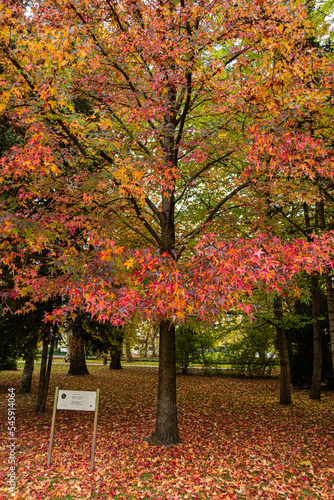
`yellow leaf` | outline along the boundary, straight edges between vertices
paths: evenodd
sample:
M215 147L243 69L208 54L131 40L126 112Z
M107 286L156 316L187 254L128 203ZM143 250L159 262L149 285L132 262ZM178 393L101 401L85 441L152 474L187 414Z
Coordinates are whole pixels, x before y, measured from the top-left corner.
M135 259L131 258L130 259L126 261L123 265L124 267L125 265L127 269L132 268L133 268L134 260Z

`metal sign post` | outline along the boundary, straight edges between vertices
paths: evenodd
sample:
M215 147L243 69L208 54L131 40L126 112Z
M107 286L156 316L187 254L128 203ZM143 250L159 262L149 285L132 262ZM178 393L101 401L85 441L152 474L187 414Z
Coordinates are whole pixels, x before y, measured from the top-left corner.
M96 444L97 428L99 397L99 389L96 391L81 391L59 390L59 387L56 387L52 419L47 464L51 466L51 459L56 415L57 409L68 410L91 411L95 411L91 458L91 471L94 467L94 460Z

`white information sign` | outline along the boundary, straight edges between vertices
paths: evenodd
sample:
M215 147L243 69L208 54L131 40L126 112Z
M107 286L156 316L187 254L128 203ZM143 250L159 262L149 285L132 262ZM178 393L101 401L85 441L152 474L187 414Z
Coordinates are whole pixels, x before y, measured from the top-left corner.
M52 419L47 464L51 465L52 450L56 416L57 409L62 410L72 410L93 411L95 412L94 421L92 446L91 459L91 470L93 470L97 433L98 405L99 407L99 389L96 391L82 391L60 390L56 386Z
M91 411L95 411L96 397L96 391L81 391L63 390L59 390L57 404L57 409L66 410L74 410Z

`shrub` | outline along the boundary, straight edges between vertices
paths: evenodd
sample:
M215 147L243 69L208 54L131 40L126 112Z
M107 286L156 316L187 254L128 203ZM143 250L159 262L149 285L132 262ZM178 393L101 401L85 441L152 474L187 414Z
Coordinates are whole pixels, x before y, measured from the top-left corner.
M2 371L13 370L17 370L17 363L16 359L12 358L0 358L0 370Z

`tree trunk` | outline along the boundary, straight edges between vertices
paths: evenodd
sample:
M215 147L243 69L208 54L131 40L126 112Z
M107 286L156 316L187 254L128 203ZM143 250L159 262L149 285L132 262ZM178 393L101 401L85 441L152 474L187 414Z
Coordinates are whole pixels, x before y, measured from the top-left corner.
M203 361L204 366L206 367L207 365L207 361L205 355L204 348L202 342L200 344L201 349L201 353Z
M45 407L43 408L42 404L43 402L45 385L46 375L47 360L48 348L48 340L44 339L43 340L43 345L41 362L39 382L36 409L36 413L43 412L45 411Z
M158 393L158 399L155 432L146 440L152 444L170 446L174 445L180 442L178 431L177 418L176 389L176 369L175 346L175 325L170 321L162 321L160 325L159 364Z
M184 354L184 362L182 368L182 373L183 375L187 375L188 374L189 358L189 353L186 351Z
M127 339L125 343L126 352L126 356L127 362L133 362L133 358L131 352L130 343Z
M320 400L321 394L322 372L322 349L321 328L320 319L319 321L320 312L319 295L318 280L316 276L311 276L312 298L312 304L313 326L313 364L312 381L310 395L310 399L315 400Z
M326 278L326 286L327 304L329 324L330 345L333 375L334 378L334 303L333 288L331 275L327 274L325 278Z
M282 298L277 296L274 300L274 312L277 322L276 330L277 334L278 346L280 361L280 404L288 405L292 403L291 394L290 367L289 353L288 350L285 332L285 329L283 325L283 315Z
M78 317L72 322L72 334L70 342L70 365L68 375L77 376L85 375L89 375L86 363L83 343L82 338L83 331L81 319Z
M152 337L152 356L150 357L155 358L156 358L157 354L156 355L155 341L157 334L157 330L154 330L155 332Z
M167 446L175 445L180 442L178 431L177 418L176 391L176 359L175 336L175 327L171 320L167 319L161 321L159 325L160 336L159 347L158 399L155 432L146 440L150 443ZM175 260L175 186L176 178L169 180L169 187L164 188L162 193L161 208L158 214L160 225L160 252L169 254L171 258ZM177 156L175 148L175 134L177 119L175 106L176 98L176 88L174 84L170 83L166 94L167 112L164 118L164 124L163 145L165 164L168 169L172 166L177 168ZM191 83L189 83L188 92L191 92ZM178 141L182 136L179 129ZM169 69L173 70L172 64Z
M311 278L312 305L313 327L313 362L312 381L309 399L320 400L321 393L322 371L322 356L321 333L321 326L319 318L320 312L319 290L317 277L314 274ZM323 202L317 202L316 205L314 226L318 227L319 221L321 226L325 225L323 206ZM303 205L305 220L305 225L309 233L311 230L311 223L308 206L305 202Z
M329 327L330 345L333 375L334 378L334 301L332 279L330 272L330 270L325 276L327 304ZM324 211L324 202L322 201L318 203L318 207L320 227L322 231L326 231L326 225Z
M124 330L120 328L118 328L116 332L115 342L114 343L110 349L111 360L109 368L111 370L117 370L122 369L121 362L122 351L122 347L124 336Z
M49 385L51 372L53 357L54 348L55 344L55 339L56 338L52 337L50 345L49 355L48 360L46 376L44 391L43 403L44 410L42 411L45 411L45 407L46 401Z
M119 354L117 354L113 353L112 355L111 353L111 359L109 367L110 370L118 370L122 369L121 360L121 358Z
M45 339L43 341L43 345L42 356L39 381L38 394L36 408L36 413L42 412L43 413L45 412L45 408L48 390L52 364L55 339L52 337L50 345L49 359L48 356L48 350L49 340Z
M146 338L145 343L144 358L147 359L148 355L148 345L149 333Z
M21 381L20 389L19 390L19 394L26 394L31 393L31 386L34 367L34 362L36 354L36 345L32 347L27 352L25 358L25 363Z

